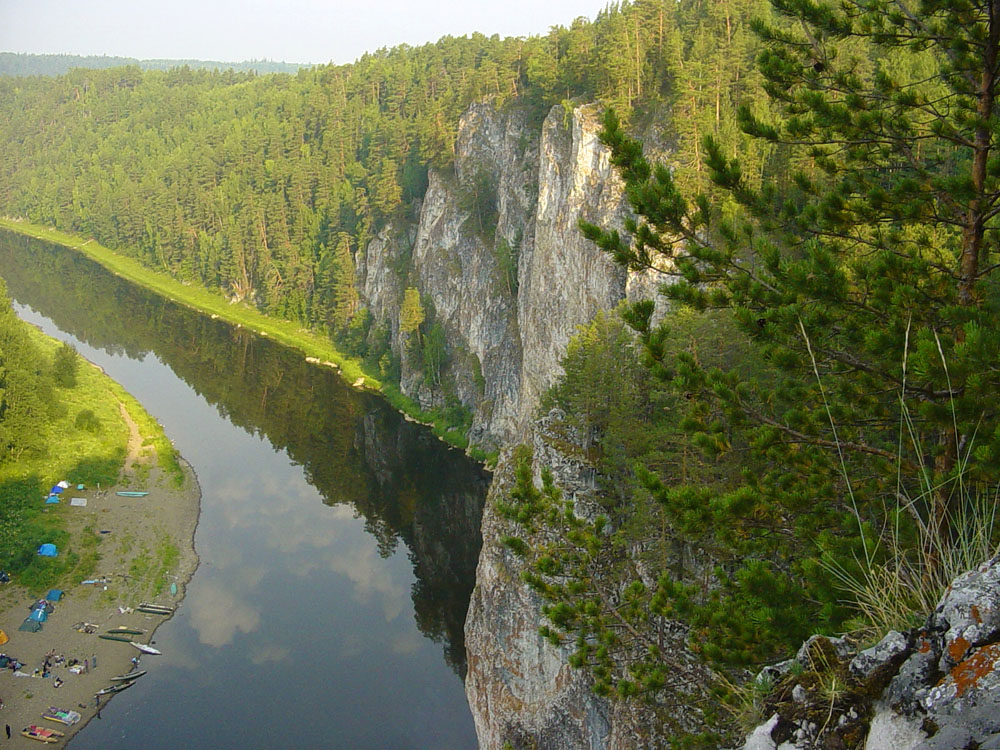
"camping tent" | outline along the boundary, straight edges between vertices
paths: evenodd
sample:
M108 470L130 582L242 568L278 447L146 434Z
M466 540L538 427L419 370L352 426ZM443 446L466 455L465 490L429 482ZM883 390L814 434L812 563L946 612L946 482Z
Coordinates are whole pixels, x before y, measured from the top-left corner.
M49 601L59 601L63 595L63 591L58 589L51 589L46 596L45 599ZM0 645L2 645L1 641Z
M6 644L9 640L9 637L4 630L0 629L0 645Z
M50 489L50 495L56 495L61 494L64 490L64 488L57 484Z
M44 608L39 608L32 610L32 611L28 619L41 623L46 621L48 616Z
M57 556L57 549L55 545L51 543L46 543L41 545L38 549L38 555L42 556L53 557Z
M34 620L29 617L22 624L18 629L19 631L36 632L42 630L43 625L39 622Z

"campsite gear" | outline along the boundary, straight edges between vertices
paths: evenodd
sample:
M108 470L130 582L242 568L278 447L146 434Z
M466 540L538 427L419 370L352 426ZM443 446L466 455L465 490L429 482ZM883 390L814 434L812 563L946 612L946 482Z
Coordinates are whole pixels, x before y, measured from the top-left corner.
M81 716L78 712L70 710L65 710L55 707L50 706L46 711L42 713L42 718L68 725L72 725L80 721Z
M64 736L63 732L56 730L50 729L32 724L22 730L21 735L47 743L56 743Z
M55 601L59 601L62 597L64 592L59 589L50 589L45 598L49 602Z
M38 549L37 553L39 556L56 557L58 553L55 545L51 543L43 543Z

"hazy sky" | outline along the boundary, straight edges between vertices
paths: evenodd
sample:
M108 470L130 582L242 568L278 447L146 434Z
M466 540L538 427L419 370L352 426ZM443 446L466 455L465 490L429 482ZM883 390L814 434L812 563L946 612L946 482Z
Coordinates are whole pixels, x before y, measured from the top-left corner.
M544 34L552 25L569 25L578 15L593 19L609 0L394 0L152 0L0 0L0 51L122 56L143 59L195 59L234 62L257 59L310 63L352 62L365 52L406 43L414 46L439 39L443 35L463 36L477 31L488 35L521 36Z

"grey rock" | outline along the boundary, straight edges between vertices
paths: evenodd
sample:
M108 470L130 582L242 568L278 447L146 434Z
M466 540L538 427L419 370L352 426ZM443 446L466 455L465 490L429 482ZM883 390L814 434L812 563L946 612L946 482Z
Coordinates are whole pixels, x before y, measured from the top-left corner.
M919 719L901 715L884 703L877 706L871 722L864 750L913 750L928 736L921 728L921 723Z
M851 661L849 667L852 676L865 682L878 670L892 668L895 662L903 659L908 651L909 645L907 638L902 634L896 631L889 631L878 644L857 654Z
M963 727L951 725L944 727L932 737L917 745L915 750L961 750L967 748L977 748L978 744L972 744L973 734Z
M773 665L768 665L762 668L755 678L757 682L764 680L770 680L773 682L777 682L791 672L792 667L798 662L794 658L782 661Z
M972 649L996 639L1000 632L1000 558L995 557L978 568L959 577L952 583L930 619L930 629L944 631L940 670L947 673Z
M833 648L834 653L839 660L845 661L850 657L852 650L850 645L844 638L813 635L801 646L796 656L796 660L807 669L824 669L825 665L813 665L810 654L815 653L817 649L824 647L824 642L828 642Z
M911 714L918 709L921 699L926 695L938 672L937 653L933 650L913 652L906 660L890 683L884 694L884 699L898 710Z
M747 739L741 750L776 750L777 745L770 735L777 725L780 717L775 713L768 721L754 729Z

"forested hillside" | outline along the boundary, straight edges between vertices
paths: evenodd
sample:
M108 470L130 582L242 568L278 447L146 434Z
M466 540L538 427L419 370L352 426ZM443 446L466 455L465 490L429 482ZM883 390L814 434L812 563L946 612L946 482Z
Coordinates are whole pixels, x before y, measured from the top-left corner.
M369 319L354 290L354 262L378 229L394 218L405 219L425 193L428 168L449 169L458 118L471 102L487 97L499 105L531 107L539 121L554 103L597 100L635 119L666 107L675 125L679 172L694 183L703 178L699 140L708 131L736 145L735 104L753 100L760 80L753 72L749 14L764 11L757 0L719 3L645 0L610 7L593 21L582 19L529 39L449 38L418 48L402 47L366 55L352 65L316 67L291 76L199 71L183 68L155 73L132 66L107 70L77 70L58 78L2 78L0 82L0 212L83 234L181 279L220 290L233 299L248 300L266 312L330 331L344 346L378 361L377 337L368 335ZM488 179L466 185L469 205L477 210L486 231L495 205ZM759 173L766 150L752 160Z
M295 73L298 69L309 66L292 63L258 60L238 62L228 62L193 60L140 59L124 57L96 56L85 56L65 54L35 54L0 52L0 76L57 76L65 74L75 68L98 69L129 66L136 66L144 70L166 70L186 66L194 69L233 70L238 72L273 73Z
M1000 2L635 1L525 40L476 36L375 52L350 65L317 67L289 76L200 71L77 70L58 78L0 78L0 212L88 236L174 276L326 333L385 377L439 385L450 347L427 291L474 318L449 296L460 279L470 296L503 298L498 338L523 339L489 351L497 368L549 363L524 343L544 327L526 312L514 236L530 222L502 224L496 171L530 172L526 154L552 165L550 185L560 180L583 126L579 103L612 109L602 133L634 216L618 226L581 225L584 234L630 272L658 273L666 306L645 300L589 321L565 353L562 381L545 397L547 438L588 477L565 492L527 451L510 458L511 485L496 493L507 545L491 562L499 586L514 587L519 573L543 603L544 637L590 674L597 693L671 712L684 694L700 703L698 722L730 726L703 680L685 680L676 623L683 620L689 646L716 669L720 685L785 654L811 632L855 630L861 640L889 627L906 628L937 598L941 585L995 546L994 514L1000 449L997 248L996 94L1000 91ZM395 349L360 294L366 284L397 306ZM466 339L464 385L488 402L486 367ZM533 277L539 308L582 253ZM439 233L416 240L417 211L431 203L437 184ZM475 162L480 153L519 137L516 159ZM469 145L460 161L459 119L470 113ZM447 241L465 232L476 267ZM632 136L656 133L654 160ZM532 251L555 256L567 233ZM414 258L436 250L441 257L419 269ZM505 633L486 614L479 633ZM549 127L548 155L540 145L543 119ZM502 196L515 202L521 183Z

